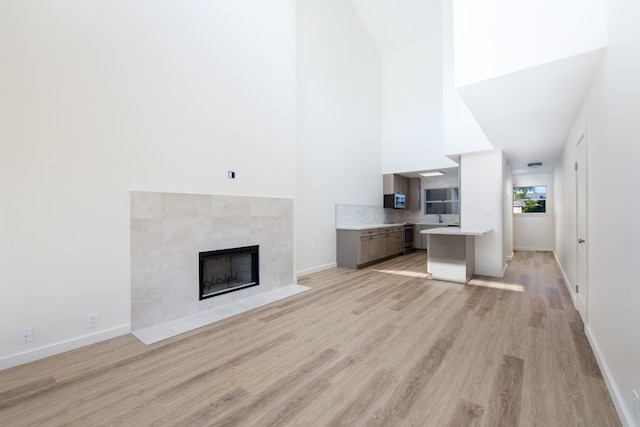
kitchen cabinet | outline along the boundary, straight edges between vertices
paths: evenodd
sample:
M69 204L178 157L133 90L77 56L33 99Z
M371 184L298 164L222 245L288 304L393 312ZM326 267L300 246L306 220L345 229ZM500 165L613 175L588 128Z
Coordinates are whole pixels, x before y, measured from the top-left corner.
M402 254L404 245L404 229L400 226L392 227L380 227L364 228L342 229L337 229L337 265L340 267L353 268L358 268L378 262Z
M420 232L423 230L445 227L448 225L444 224L432 224L434 225L426 224L415 225L414 232L414 247L417 249L422 249L426 250L428 246L428 235Z
M386 228L379 232L379 250L378 254L379 258L384 258L396 255L403 252L404 246L404 235L403 228L394 227L396 228Z
M421 189L421 182L420 178L408 178L404 176L396 174L385 174L383 177L383 194L393 194L398 193L406 195L406 209L410 209L417 210L421 209L420 199Z
M364 237L360 237L360 241L357 264L365 264L371 262L379 257L380 242L380 238L377 234Z
M383 194L393 194L398 193L406 195L409 191L409 179L401 175L395 174L384 174L383 177Z
M409 190L407 194L407 198L406 203L408 209L413 210L419 210L421 207L420 199L421 191L421 178L409 178Z

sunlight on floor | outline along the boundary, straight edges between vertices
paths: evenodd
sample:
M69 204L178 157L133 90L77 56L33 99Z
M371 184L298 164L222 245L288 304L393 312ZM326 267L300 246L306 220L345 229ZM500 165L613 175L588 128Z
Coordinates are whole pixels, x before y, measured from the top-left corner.
M525 292L525 287L521 284L505 283L497 281L493 281L485 279L472 279L468 283L468 285L475 286L485 287L495 289L505 290L519 292Z
M525 292L525 288L524 285L516 283L506 283L498 281L494 281L487 278L477 279L472 278L467 284L471 286L476 286L489 288L517 292ZM424 272L419 272L407 270L379 269L374 269L373 271L380 273L390 274L408 277L427 279L431 279L431 274Z
M403 276L407 277L424 278L430 278L430 274L426 273L422 273L413 271L401 270L373 270L373 271L381 273L391 274Z

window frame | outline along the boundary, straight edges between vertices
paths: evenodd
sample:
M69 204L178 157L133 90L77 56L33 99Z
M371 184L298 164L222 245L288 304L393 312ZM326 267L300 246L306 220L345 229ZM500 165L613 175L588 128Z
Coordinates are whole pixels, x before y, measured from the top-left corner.
M548 197L548 185L544 184L545 185L513 185L512 188L512 203L511 201L512 212L514 216L525 216L529 217L538 216L546 216L549 214ZM516 201L522 201L525 200L530 200L537 201L536 204L541 200L543 201L543 211L524 211L516 212ZM516 191L516 189L520 190L524 189L527 193L536 194L543 194L543 197L533 198L528 197L516 199L516 194L520 194L524 191ZM544 192L537 191L543 187Z
M459 186L453 186L451 187L441 187L425 188L423 189L424 199L423 213L426 215L438 215L438 210L435 212L430 212L429 205L442 205L443 211L439 213L443 215L460 215L460 190ZM441 191L445 198L441 199L429 198L430 192L435 191ZM434 194L440 194L439 192Z

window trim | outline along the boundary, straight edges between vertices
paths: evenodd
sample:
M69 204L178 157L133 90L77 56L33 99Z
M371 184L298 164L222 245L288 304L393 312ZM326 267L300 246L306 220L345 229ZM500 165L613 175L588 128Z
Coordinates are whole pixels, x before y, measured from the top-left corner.
M513 216L538 217L549 216L548 191L548 185L544 184L542 185L512 185L512 190L511 209ZM514 212L514 204L516 200L535 200L537 199L516 199L515 196L517 194L515 190L517 189L521 189L524 188L544 188L544 199L539 198L538 200L544 200L544 212ZM536 194L535 191L532 193Z

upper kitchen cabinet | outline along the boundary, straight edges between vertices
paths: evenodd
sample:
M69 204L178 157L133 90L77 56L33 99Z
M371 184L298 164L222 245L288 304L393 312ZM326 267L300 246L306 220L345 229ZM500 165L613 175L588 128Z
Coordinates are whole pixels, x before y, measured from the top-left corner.
M406 201L405 208L410 209L417 210L421 208L420 203L421 182L420 178L410 178L397 174L385 174L383 177L383 194L394 194L398 193L406 195Z
M420 197L421 193L421 178L409 178L409 191L407 194L407 205L408 209L415 210L419 210L421 207Z
M395 174L384 174L383 177L383 194L393 194L398 193L407 195L409 191L409 179L401 175Z

